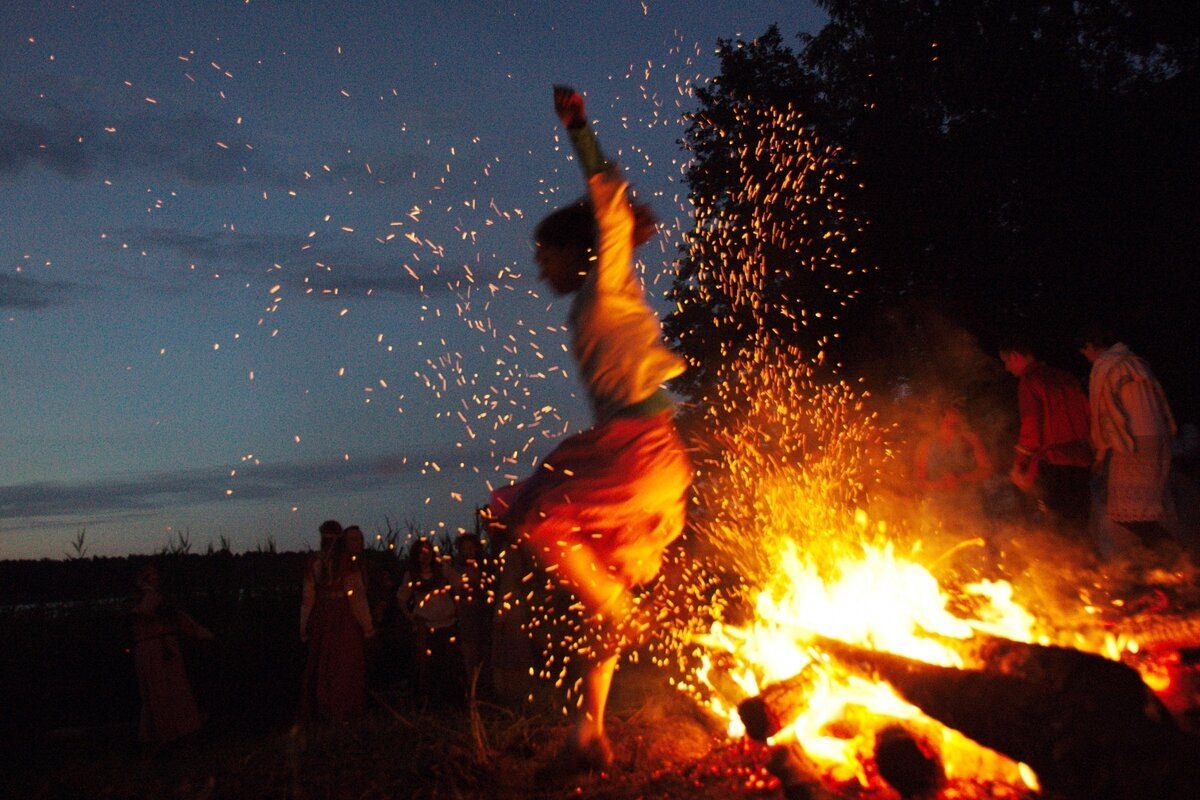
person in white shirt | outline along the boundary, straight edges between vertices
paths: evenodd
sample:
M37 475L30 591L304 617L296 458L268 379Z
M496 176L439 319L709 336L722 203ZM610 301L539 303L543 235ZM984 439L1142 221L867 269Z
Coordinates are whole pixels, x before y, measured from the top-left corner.
M1092 326L1078 336L1081 354L1092 364L1089 380L1089 399L1091 415L1091 439L1096 453L1096 469L1105 491L1105 515L1107 520L1132 532L1148 547L1170 537L1163 524L1169 516L1168 480L1171 466L1171 447L1177 428L1162 387L1146 362L1102 328ZM1112 548L1106 536L1101 543L1101 550Z

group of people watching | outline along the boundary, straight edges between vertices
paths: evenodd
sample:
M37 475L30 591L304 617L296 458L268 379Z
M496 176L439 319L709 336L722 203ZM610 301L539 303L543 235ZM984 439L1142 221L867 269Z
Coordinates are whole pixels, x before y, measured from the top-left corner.
M1085 328L1076 341L1078 352L1092 364L1086 391L1073 374L1042 362L1029 342L1009 339L997 348L1005 370L1017 378L1018 435L1005 487L1015 487L1036 511L1037 523L1090 546L1101 559L1110 559L1122 546L1139 545L1153 549L1172 538L1174 510L1168 485L1176 425L1162 387L1145 361L1101 327ZM913 475L916 488L934 498L962 498L966 488L983 495L984 510L994 509L996 493L992 459L980 437L967 422L960 401L945 405L936 431L917 446ZM990 477L993 489L984 490Z
M461 533L455 543L453 560L440 557L430 539L420 538L411 543L402 573L392 558L368 559L361 529L329 520L320 525L320 547L305 559L298 636L307 649L297 716L297 733L316 722L347 722L362 716L368 691L368 667L376 666L375 684L408 684L417 702L449 706L464 704L469 690L490 691L490 673L484 668L490 653L492 577L478 535ZM187 674L184 657L187 640L214 641L214 634L163 596L158 568L150 563L138 571L132 616L133 642L131 647L141 703L139 739L156 749L189 738L201 730L204 720Z
M431 540L419 537L409 548L406 568L398 581L389 570L368 570L361 530L356 526L344 528L334 519L320 525L321 547L308 557L304 571L299 633L308 650L299 708L300 723L319 721L345 722L362 715L367 689L368 643L379 642L379 660L396 660L403 673L411 678L416 697L426 701L451 705L464 701L469 682L479 679L487 654L487 638L490 628L490 576L485 567L481 542L475 534L463 533L456 540L453 564L439 557Z

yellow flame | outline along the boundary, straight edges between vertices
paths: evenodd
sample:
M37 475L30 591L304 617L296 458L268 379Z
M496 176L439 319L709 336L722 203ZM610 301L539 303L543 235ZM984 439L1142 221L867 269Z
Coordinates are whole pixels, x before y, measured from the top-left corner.
M851 674L821 652L817 637L831 638L941 666L964 668L963 657L952 643L966 641L979 632L1032 642L1036 619L1014 600L1012 586L1004 581L982 581L960 589L967 601L954 604L927 567L898 555L892 543L863 543L829 565L801 552L795 541L782 541L773 578L755 597L753 618L740 626L718 621L695 640L703 652L692 682L680 687L693 692L714 713L726 720L730 737L745 733L735 709L738 700L761 693L762 688L805 671L812 681L794 719L770 739L772 744L794 740L834 780L868 782L863 765L869 760L877 729L900 721L913 724L933 738L948 775L967 775L980 780L997 780L1016 785L1037 784L1031 771L933 722L899 696L887 684ZM869 528L864 512L856 511L846 522L851 532ZM951 606L971 608L970 617L951 612Z

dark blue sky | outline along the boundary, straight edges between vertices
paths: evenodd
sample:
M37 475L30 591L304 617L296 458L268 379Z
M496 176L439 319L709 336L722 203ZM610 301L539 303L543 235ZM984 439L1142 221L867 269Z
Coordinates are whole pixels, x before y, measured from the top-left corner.
M807 3L777 2L179 2L46 1L0 5L0 489L0 557L58 557L82 527L94 555L151 551L182 530L200 547L225 535L239 551L273 536L282 548L302 548L327 516L377 531L387 518L431 531L466 527L491 486L527 472L561 434L589 425L563 337L565 303L550 303L530 269L529 231L544 212L581 193L582 181L563 151L550 104L551 84L569 82L586 91L603 142L672 229L642 253L653 292L666 290L678 230L687 226L680 115L693 106L688 87L714 72L716 39L755 36L777 21L786 36L818 28L823 17Z

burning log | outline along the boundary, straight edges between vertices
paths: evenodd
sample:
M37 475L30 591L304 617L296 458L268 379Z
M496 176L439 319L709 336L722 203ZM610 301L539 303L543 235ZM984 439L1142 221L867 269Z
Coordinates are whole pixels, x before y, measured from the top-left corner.
M757 741L764 741L790 723L804 704L813 686L813 679L806 669L791 678L765 687L759 695L744 700L736 707L748 734Z
M879 773L904 799L934 797L945 780L945 772L940 759L933 748L918 741L912 732L899 725L893 725L879 732L876 737L874 758Z
M1136 672L1124 665L1096 655L1064 647L1034 645L1002 638L977 634L969 644L958 646L958 650L972 662L980 665L981 669L1017 676L1027 680L1060 684L1080 670L1099 671L1107 680L1119 682L1129 694L1135 694L1147 691ZM1144 650L1182 649L1189 636L1187 631L1170 624L1154 630L1155 638L1146 637L1149 644L1144 646L1141 633L1135 637Z
M975 653L985 669L964 670L942 667L823 638L817 644L843 665L888 682L901 696L933 718L984 745L1034 768L1045 789L1066 798L1088 799L1194 798L1200 795L1200 746L1181 732L1135 671L1117 662L1065 648L1039 646L988 638ZM762 694L738 706L749 734L764 739L793 717L809 682L803 672L795 678L766 687Z
M934 748L921 745L913 732L899 725L890 725L875 736L875 761L880 774L904 799L933 796L946 777L941 762ZM744 700L738 704L738 712L748 734L757 741L765 741L791 723L804 704L813 687L814 681L809 671L805 670L789 679L768 686L758 695ZM773 748L768 768L781 782L786 800L807 800L827 795L813 776L822 772L805 754L797 741Z
M1200 649L1200 616L1182 617L1136 618L1125 620L1115 626L1112 633L1127 636L1135 640L1142 650L1156 653L1194 649Z
M934 797L945 781L945 773L935 749L926 742L920 742L914 732L900 725L890 725L875 736L874 760L880 776L905 800ZM805 752L802 746L794 739L772 748L767 770L779 779L785 800L827 800L837 795L830 791L819 777L824 772Z

